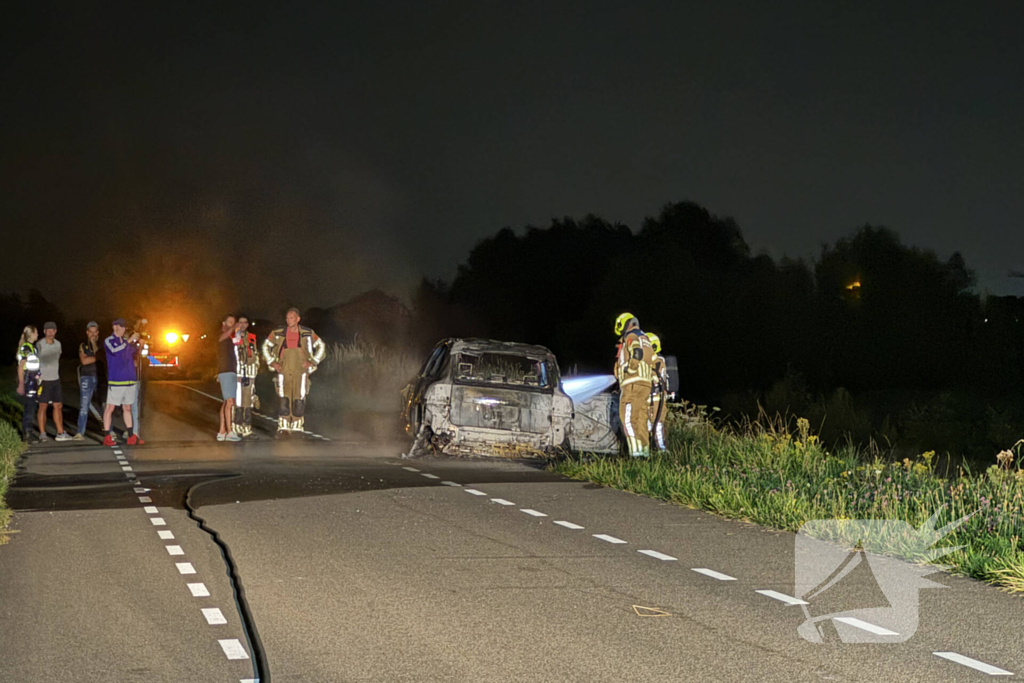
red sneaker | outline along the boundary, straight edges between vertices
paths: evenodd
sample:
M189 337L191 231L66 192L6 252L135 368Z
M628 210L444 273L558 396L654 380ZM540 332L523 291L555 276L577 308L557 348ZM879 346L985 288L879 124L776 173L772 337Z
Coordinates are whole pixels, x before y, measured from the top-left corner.
M104 437L103 445L108 447L112 447L116 445L116 443L113 436L109 433Z
M126 445L133 446L138 444L139 440L137 436L133 434L127 439Z
M135 437L137 440L137 445L144 445L146 442L140 437L136 435Z

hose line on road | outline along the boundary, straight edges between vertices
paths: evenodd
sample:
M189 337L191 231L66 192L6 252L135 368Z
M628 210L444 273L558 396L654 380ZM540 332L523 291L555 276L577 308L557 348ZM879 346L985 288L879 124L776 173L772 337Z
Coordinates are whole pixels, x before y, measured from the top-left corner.
M218 532L209 526L204 518L198 515L191 503L191 497L194 490L204 485L232 478L240 478L241 474L198 483L188 488L185 496L184 505L188 515L201 530L209 534L220 550L225 563L246 638L253 656L254 675L257 683L270 683L271 679L269 664L251 612L237 568L228 546L221 538Z

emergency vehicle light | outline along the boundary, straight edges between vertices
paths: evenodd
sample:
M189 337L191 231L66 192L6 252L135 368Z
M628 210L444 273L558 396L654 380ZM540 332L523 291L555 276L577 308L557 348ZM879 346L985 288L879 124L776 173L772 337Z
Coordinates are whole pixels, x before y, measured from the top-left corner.
M165 336L166 341L170 344L172 344L176 342L178 338L178 334L174 332L168 332Z

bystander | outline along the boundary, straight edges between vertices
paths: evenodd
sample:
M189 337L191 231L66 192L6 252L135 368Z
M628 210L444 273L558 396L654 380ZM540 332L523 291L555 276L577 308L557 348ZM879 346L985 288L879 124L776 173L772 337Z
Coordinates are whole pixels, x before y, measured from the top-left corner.
M238 329L237 316L230 314L222 322L221 333L218 340L218 380L220 385L223 402L220 408L219 417L219 430L217 436L217 441L240 441L241 437L232 429L233 411L237 386L237 360L235 352L234 336Z
M139 333L133 333L126 341L124 337L126 330L126 320L119 318L113 322L113 334L103 342L107 361L108 385L107 401L103 417L104 446L113 446L116 442L111 430L112 418L115 408L120 405L123 412L123 418L128 434L127 445L136 445L137 439L133 433L132 404L136 401L137 385L135 363L135 357L139 350L138 346L133 343L139 340Z
M98 379L97 360L99 329L97 322L89 322L86 328L87 340L80 345L78 354L80 363L78 375L80 394L79 411L76 434L72 436L74 440L83 440L85 433L92 398L97 386Z
M63 422L63 407L61 385L59 375L59 363L62 350L61 344L55 337L58 328L54 322L46 322L44 326L44 338L37 343L37 351L40 362L42 385L39 393L37 415L40 441L48 441L46 432L47 406L52 406L52 415L56 431L55 440L60 441L68 441L73 438L64 431Z
M35 343L38 338L38 332L36 326L28 325L23 330L20 340L17 355L17 371L18 383L16 392L23 406L22 429L22 438L27 443L34 443L37 439L32 433L32 418L36 411L36 403L41 382L40 364Z

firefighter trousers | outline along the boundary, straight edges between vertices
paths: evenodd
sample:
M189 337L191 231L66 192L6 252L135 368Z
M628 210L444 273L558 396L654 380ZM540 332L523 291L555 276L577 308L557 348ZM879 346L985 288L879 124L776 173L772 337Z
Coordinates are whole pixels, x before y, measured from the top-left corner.
M664 429L665 413L667 410L667 397L665 392L654 388L650 398L649 422L653 445L660 450L666 450L665 427Z
M247 436L252 434L252 419L253 399L255 387L255 378L243 377L239 376L237 381L233 422L233 430L240 436Z
M306 358L305 352L301 349L282 349L280 359L281 371L276 378L276 386L279 404L278 413L278 431L303 431L305 404L310 384L308 372L303 368L303 362Z
M651 383L638 381L623 386L620 390L619 416L626 439L627 448L630 456L635 457L645 457L650 455L648 419L649 421L649 404L651 393Z

